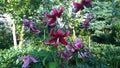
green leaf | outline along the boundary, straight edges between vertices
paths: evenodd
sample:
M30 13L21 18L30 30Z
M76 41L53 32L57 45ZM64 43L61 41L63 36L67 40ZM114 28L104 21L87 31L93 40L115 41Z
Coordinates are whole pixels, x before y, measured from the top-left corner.
M57 68L57 63L55 62L49 62L48 64L48 68Z

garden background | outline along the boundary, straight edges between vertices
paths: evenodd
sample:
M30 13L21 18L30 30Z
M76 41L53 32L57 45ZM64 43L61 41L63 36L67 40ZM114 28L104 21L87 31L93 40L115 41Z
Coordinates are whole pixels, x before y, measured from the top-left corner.
M0 68L21 68L24 64L26 59L20 60L19 57L30 55L30 56L35 58L38 61L34 63L34 61L29 59L29 64L26 68L119 68L120 66L120 7L120 0L0 0ZM78 7L80 9L78 12L74 12L76 9L76 4L72 4L75 2L76 3L81 3L81 1L92 1L84 4L83 9ZM58 13L57 17L50 17L49 14L55 14L56 10L52 9L57 9L57 12L58 11L62 11ZM52 27L50 23L51 19L53 19L52 23L55 23ZM50 39L54 37L55 35L56 40L49 41ZM87 24L84 24L86 19L91 19L85 23ZM75 46L78 42L79 43L79 47ZM87 14L92 14L91 16L87 16ZM73 52L71 48L70 49L71 45L72 47L74 51ZM31 22L33 23L28 25L28 23L32 23ZM79 39L79 42L76 40ZM92 20L91 18L92 15Z

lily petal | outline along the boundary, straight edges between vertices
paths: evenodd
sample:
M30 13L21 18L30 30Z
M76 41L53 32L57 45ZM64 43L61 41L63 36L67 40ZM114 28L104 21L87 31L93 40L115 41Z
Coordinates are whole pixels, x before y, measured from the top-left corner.
M31 30L36 34L40 33L40 32L37 28L33 27L31 27L30 30Z
M81 44L80 43L76 43L75 45L76 49L77 49L81 48Z
M43 42L46 44L50 44L56 42L57 38L56 37L51 39L48 41Z
M83 10L84 9L84 5L82 4L78 4L80 3L73 2L74 7L76 8L75 12L76 14L79 10Z
M61 16L64 10L64 8L62 6L58 14L58 18L59 17Z
M28 57L25 61L24 59L24 64L21 66L26 68L29 64L30 62L30 59Z
M67 41L63 38L59 38L59 42L65 45L66 46L67 45Z
M79 3L73 2L73 6L76 8L77 8L81 5Z
M62 30L58 29L56 34L57 36L61 36L62 34Z
M57 17L53 18L52 18L48 24L49 26L53 26L55 24L56 18Z
M34 63L38 62L35 58L31 57L30 58Z
M70 32L69 30L66 30L65 34L62 36L65 37L69 36Z
M56 16L53 15L45 14L45 17L48 18L54 18Z
M52 29L50 31L50 35L52 36L56 36Z
M58 16L56 15L58 15L58 12L55 7L52 11L53 11L54 15Z

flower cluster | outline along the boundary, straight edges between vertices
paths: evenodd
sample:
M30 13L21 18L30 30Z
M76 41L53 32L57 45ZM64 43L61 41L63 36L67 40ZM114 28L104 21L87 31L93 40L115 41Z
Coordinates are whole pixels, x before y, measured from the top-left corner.
M69 60L72 55L73 54L79 51L79 50L84 48L84 42L82 41L78 38L75 39L77 40L70 45L67 45L67 49L65 49L59 52L60 57L65 59L68 60Z
M54 28L56 29L53 28L52 30L52 27L49 33L51 37L52 36L53 37L49 40L44 42L46 44L53 44L57 49L59 44L63 44L65 48L60 50L59 52L59 56L64 59L69 60L72 55L77 52L79 56L79 57L84 58L88 56L91 52L90 51L86 52L80 52L80 49L81 51L84 47L84 41L79 39L80 38L75 38L77 39L73 42L68 43L68 40L67 42L66 37L68 37L70 33L69 29L68 31L67 29L65 33L63 33L62 29L57 28L59 29ZM64 8L62 7L61 6L59 11L55 8L52 10L52 14L50 14L46 13L45 16L45 17L49 19L48 21L44 20L44 22L46 22L49 27L57 26L54 24L56 24L55 22L57 21L59 25L58 19L59 21L58 17L59 19L64 11ZM73 2L73 4L76 9L75 13L76 13L80 10L83 10L84 8L84 6L88 5L86 4L91 4L91 0L81 0L81 3ZM20 57L19 60L24 60L24 62L23 67L27 67L31 61L35 63L37 62L37 60L29 55L25 55L27 56ZM38 33L40 32L37 28L33 27L34 22L30 21L29 21L26 19L24 19L23 22L24 26L28 27L30 30L37 34ZM91 20L94 18L93 14L89 13L87 13L84 21L82 21L82 26L86 28Z
M79 10L83 10L85 5L91 4L92 0L81 0L81 3L73 2L74 7L76 8L75 12L76 14Z
M38 34L40 32L37 28L33 27L34 22L30 21L26 19L24 19L23 22L24 26L28 27L28 28L36 34Z

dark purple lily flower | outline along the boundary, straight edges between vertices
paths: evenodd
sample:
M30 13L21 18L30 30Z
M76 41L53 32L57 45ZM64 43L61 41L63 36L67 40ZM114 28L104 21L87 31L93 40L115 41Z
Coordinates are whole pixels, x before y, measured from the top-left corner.
M59 43L60 43L66 46L67 45L67 41L63 38L69 36L70 32L69 30L65 30L67 31L63 34L62 30L58 29L56 33L54 33L52 29L50 32L50 35L54 37L52 38L48 41L45 41L45 44L52 44L52 43L57 47Z
M35 22L29 22L29 20L25 19L23 21L23 25L27 27L33 27L33 23Z
M64 8L62 6L60 9L60 11L59 11L55 8L52 10L53 14L45 14L46 19L47 18L48 18L52 19L47 23L50 27L51 26L55 25L55 23L57 19L57 16L59 18L62 14L64 10Z
M26 19L24 19L23 22L24 26L28 27L28 28L36 34L38 34L40 32L37 28L33 27L34 22L30 21Z
M82 41L78 38L75 39L77 40L70 45L68 45L69 50L72 52L74 52L80 49L84 48L84 43L82 39Z
M81 3L73 2L73 6L76 8L75 12L76 14L79 10L83 10L85 5L90 4L91 4L92 0L82 0Z
M20 60L24 60L24 62L22 66L24 68L25 68L32 62L36 63L37 62L38 62L35 58L29 55L24 55L26 56L22 56L18 58Z
M68 60L69 60L73 53L65 49L59 52L60 57L65 59Z
M87 27L94 17L94 15L90 13L86 13L85 17L86 15L86 17L85 21L82 21L82 25L85 29Z

